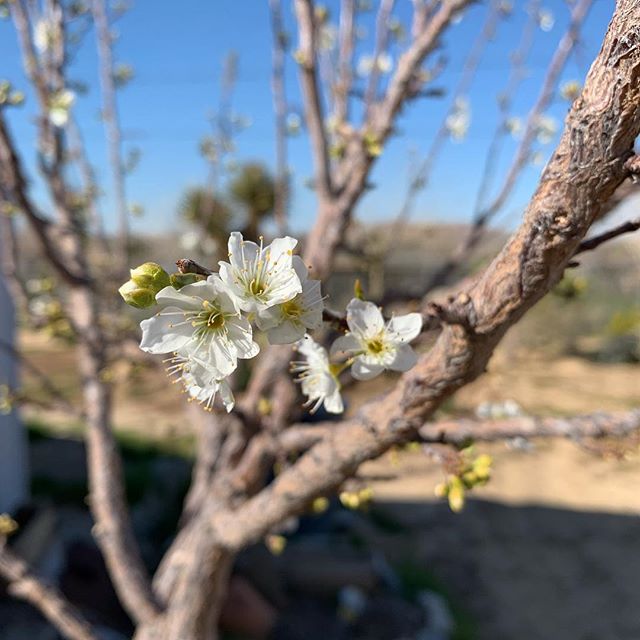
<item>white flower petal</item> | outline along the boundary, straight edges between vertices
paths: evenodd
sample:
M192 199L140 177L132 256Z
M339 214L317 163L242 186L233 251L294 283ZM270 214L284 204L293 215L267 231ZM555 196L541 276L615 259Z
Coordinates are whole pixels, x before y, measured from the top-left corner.
M238 352L233 342L225 340L210 340L206 352L200 349L193 354L197 357L204 356L210 366L216 370L219 378L228 377L237 367Z
M342 398L340 392L338 388L331 394L326 396L324 400L324 406L327 412L335 414L341 414L344 410L344 406Z
M139 349L149 353L162 354L178 351L191 341L193 331L190 323L184 321L184 316L182 310L176 307L169 307L162 312L141 322L142 336Z
M295 254L292 258L292 266L295 272L298 277L304 288L304 284L308 277L308 269L301 257Z
M160 305L167 306L175 306L185 310L199 310L201 307L201 300L198 299L185 294L183 290L192 285L187 285L179 291L171 286L165 287L156 294L156 300Z
M349 333L335 340L330 349L331 356L345 357L349 357L357 353L362 351L362 347L360 341L352 334Z
M374 336L381 332L384 327L384 320L380 309L373 303L355 298L349 302L347 309L347 323L351 332L359 336L368 337Z
M387 331L393 340L405 343L409 342L418 336L422 328L422 316L418 313L410 313L405 315L392 317L387 326Z
M298 241L294 238L287 236L280 238L275 238L270 245L270 260L273 262L279 261L280 257L284 254L286 256L290 256L297 245Z
M255 319L256 324L261 331L268 331L283 321L281 309L279 305L265 309L259 311Z
M369 380L377 376L384 371L384 367L379 364L372 364L364 362L361 358L357 358L352 366L351 371L353 377L359 380Z
M410 370L417 363L417 355L413 349L408 345L404 344L400 344L397 348L393 362L389 366L389 368L395 371L404 372Z
M305 333L305 327L300 323L296 323L289 320L286 320L279 325L269 330L267 334L269 342L273 345L292 344L301 339Z
M250 324L246 318L240 318L232 322L230 321L227 322L228 334L230 340L232 340L236 348L238 357L242 359L249 359L254 357L259 353L260 349L259 345L252 339L252 329Z
M220 396L223 403L228 414L233 409L235 405L235 399L232 391L230 386L225 380L221 380L219 390Z

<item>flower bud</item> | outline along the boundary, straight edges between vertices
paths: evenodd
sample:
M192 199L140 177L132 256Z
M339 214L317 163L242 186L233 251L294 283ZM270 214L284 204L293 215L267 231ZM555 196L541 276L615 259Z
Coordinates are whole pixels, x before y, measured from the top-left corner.
M159 264L152 262L147 262L130 271L131 279L138 287L152 290L154 294L171 284L169 275Z
M0 516L0 537L6 537L17 531L18 525L15 520L5 513L1 513Z
M155 293L152 289L141 287L132 280L129 280L120 287L118 291L126 303L131 306L140 309L148 308L155 304Z
M452 476L449 481L449 488L447 496L451 510L457 513L463 509L465 501L465 489L463 483L457 476Z

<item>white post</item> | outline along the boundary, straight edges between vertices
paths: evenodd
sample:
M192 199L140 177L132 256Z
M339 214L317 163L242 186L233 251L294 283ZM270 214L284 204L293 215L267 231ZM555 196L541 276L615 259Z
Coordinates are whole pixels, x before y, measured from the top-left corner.
M7 416L0 412L0 513L12 511L25 502L28 496L28 461L26 433L15 408ZM15 346L15 313L12 299L0 272L0 340L5 345ZM17 379L17 365L15 359L7 349L0 346L0 385L7 385L12 389L16 389Z

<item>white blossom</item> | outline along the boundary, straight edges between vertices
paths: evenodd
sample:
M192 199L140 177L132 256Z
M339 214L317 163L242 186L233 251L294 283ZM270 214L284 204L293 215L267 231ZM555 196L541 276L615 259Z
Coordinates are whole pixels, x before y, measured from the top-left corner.
M547 144L552 141L558 130L558 126L557 122L552 116L542 115L537 118L536 125L537 129L536 133L537 139L541 144Z
M582 89L581 84L576 80L570 80L562 84L560 88L560 94L562 98L572 103L579 95Z
M171 287L166 287L157 293L156 300L164 308L153 317L141 322L142 336L140 347L143 351L156 354L177 353L205 364L220 379L226 377L236 369L238 359L250 359L259 353L259 345L253 341L251 324L241 314L236 302L230 295L217 275L211 275L206 280L184 286L179 291Z
M354 360L351 371L354 378L361 380L371 379L387 369L404 372L412 368L417 360L417 356L408 343L420 333L422 326L422 318L418 312L400 316L395 316L385 323L381 311L375 304L354 298L348 305L346 318L349 329L346 335L337 339L330 350L332 354L346 355Z
M379 72L385 74L390 72L393 66L393 59L388 53L384 52L375 57L371 55L362 55L359 59L357 65L357 74L361 77L366 77L375 69Z
M340 384L335 373L332 369L326 349L319 345L310 336L306 335L296 345L297 351L304 356L305 360L292 362L292 372L299 374L296 381L300 383L302 392L308 399L304 406L311 406L311 413L315 412L323 404L326 411L330 413L338 414L343 412L344 407L340 392Z
M289 301L302 291L302 285L292 263L293 257L293 250L297 244L297 240L288 236L274 239L270 245L263 247L261 239L260 246L253 242L243 240L242 234L234 231L230 236L228 243L229 263L221 261L219 273L222 281L231 295L235 297L240 308L247 313L257 313L270 307Z
M464 139L468 131L470 125L471 115L470 107L468 101L463 96L456 99L452 110L446 119L445 124L452 138L456 141L460 141Z
M211 411L217 394L218 393L227 412L231 411L236 403L233 393L227 381L223 378L217 377L215 370L210 369L206 364L193 357L184 356L177 353L170 358L166 360L168 374L175 377L174 382L181 383L189 397L203 406L205 410Z
M49 102L49 118L52 124L57 127L65 127L68 121L70 110L74 103L76 98L75 93L67 89L63 89L52 95Z
M548 32L552 29L555 23L555 18L553 14L550 10L546 9L541 9L538 14L538 23L542 31Z
M308 278L308 270L302 259L298 256L293 256L292 264L302 285L302 291L292 299L259 312L256 319L256 323L261 330L267 332L268 339L271 344L291 344L301 339L308 330L318 329L322 323L323 301L320 281Z
M508 117L505 122L505 128L512 136L517 137L521 133L523 128L523 124L521 118L515 117Z
M57 26L50 19L40 18L35 24L33 31L33 41L36 48L41 54L46 52L53 48L54 45L59 37Z

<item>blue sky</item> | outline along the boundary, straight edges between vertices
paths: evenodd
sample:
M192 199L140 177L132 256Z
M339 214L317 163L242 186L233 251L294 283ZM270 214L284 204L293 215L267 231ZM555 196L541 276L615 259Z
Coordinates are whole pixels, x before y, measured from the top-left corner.
M274 125L270 85L271 63L271 36L267 0L183 0L177 3L138 0L117 25L116 60L134 66L137 77L119 93L125 147L139 147L142 152L141 162L128 181L129 201L143 203L146 215L133 223L136 227L163 231L177 226L176 205L184 188L204 182L208 168L198 152L199 140L210 130L207 119L217 104L224 57L232 49L239 54L239 74L234 99L234 111L250 119L252 125L237 137L237 159L274 164ZM413 219L419 221L464 221L471 213L488 143L497 121L496 97L508 77L508 54L516 45L526 18L524 0L513 0L514 14L499 26L497 37L488 47L470 93L472 119L468 137L463 143L448 142L432 175L429 186L418 198ZM375 188L359 203L358 218L375 222L394 216L405 192L411 151L425 150L450 102L446 98L417 100L406 109L398 123L399 135L391 140L372 175ZM72 78L89 84L89 94L80 97L75 108L92 159L105 190L110 189L104 137L100 120L95 44L90 33L72 68ZM552 31L538 31L528 63L529 74L515 98L514 115L525 116L537 94L546 66L569 19L566 1L548 0L546 7L556 16ZM306 230L313 219L316 199L304 183L312 175L309 148L305 134L290 140L290 163L294 170L294 193L291 211L291 225L294 230ZM459 77L464 59L484 17L487 3L481 3L468 10L463 20L448 32L443 49L450 63L436 85L451 90ZM614 7L614 0L595 0L583 32L583 44L568 64L562 79L582 79L597 52ZM28 89L21 70L12 24L4 22L0 24L0 78L10 79L17 88ZM10 120L33 179L37 178L30 151L34 140L34 102L29 94L25 108L10 111ZM517 219L541 172L541 165L528 167L499 221L509 226ZM288 59L286 79L290 104L298 109L301 102L294 61ZM407 25L411 14L411 0L397 0L396 16ZM548 111L561 122L567 110L567 103L558 99ZM108 194L101 203L108 226L114 226ZM362 24L372 36L375 13L363 14ZM359 53L371 52L371 36L359 45ZM286 23L289 33L295 35L293 17L287 12ZM507 166L514 143L506 149L501 164ZM335 17L338 2L330 1L328 5ZM540 149L548 155L554 143Z

